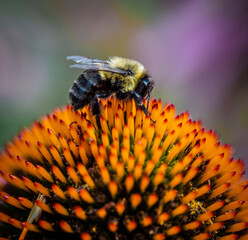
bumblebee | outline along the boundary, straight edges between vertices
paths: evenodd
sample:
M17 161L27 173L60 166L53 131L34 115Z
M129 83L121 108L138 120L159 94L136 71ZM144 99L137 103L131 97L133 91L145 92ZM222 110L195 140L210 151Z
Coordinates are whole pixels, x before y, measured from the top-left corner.
M90 104L93 113L97 118L99 123L100 113L101 115L100 108L98 101L99 98L107 98L114 93L118 99L124 100L128 98L134 99L137 108L141 107L145 114L149 116L148 110L150 95L153 88L154 84L143 65L135 60L119 57L110 57L109 60L102 60L78 56L68 56L66 60L72 60L78 63L70 66L71 67L83 69L84 71L74 83L69 92L69 98L74 110L80 109L89 104ZM148 101L146 109L143 103L144 97Z

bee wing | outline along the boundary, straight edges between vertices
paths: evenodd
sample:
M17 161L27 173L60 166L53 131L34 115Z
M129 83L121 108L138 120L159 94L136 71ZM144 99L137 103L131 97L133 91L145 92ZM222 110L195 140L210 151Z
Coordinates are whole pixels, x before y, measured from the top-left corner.
M127 74L127 72L125 70L117 68L112 67L110 61L84 57L80 56L69 56L68 55L67 60L72 60L79 64L70 65L71 68L80 68L86 70L105 71L121 74Z
M110 62L106 60L102 60L91 58L80 56L69 56L68 55L67 60L72 60L76 62L76 63L93 65L98 64L109 64Z
M80 68L86 70L87 70L104 71L116 73L124 75L128 73L124 70L116 68L110 67L112 66L97 65L93 65L77 64L73 64L75 65L70 65L71 68Z

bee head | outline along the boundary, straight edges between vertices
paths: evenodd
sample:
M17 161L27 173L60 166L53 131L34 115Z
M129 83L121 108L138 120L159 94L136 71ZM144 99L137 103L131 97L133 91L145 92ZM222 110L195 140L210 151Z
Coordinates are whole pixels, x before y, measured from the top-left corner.
M144 98L150 97L150 94L153 88L154 84L154 83L150 78L145 68L142 64L135 60L118 57L113 57L111 58L110 59L111 63L114 68L121 69L125 71L125 74L122 76L127 80L125 81L129 83L130 90L134 90L138 93ZM131 82L126 79L131 79Z
M146 75L147 75L147 72L145 68L142 64L137 61L130 59L119 57L111 57L110 59L111 65L115 68L124 70L126 73L123 77L134 78L136 82L137 82Z
M140 94L143 98L150 98L150 94L154 86L154 82L152 81L148 75L147 74L144 78L140 79L139 83L138 83L136 88L135 91Z

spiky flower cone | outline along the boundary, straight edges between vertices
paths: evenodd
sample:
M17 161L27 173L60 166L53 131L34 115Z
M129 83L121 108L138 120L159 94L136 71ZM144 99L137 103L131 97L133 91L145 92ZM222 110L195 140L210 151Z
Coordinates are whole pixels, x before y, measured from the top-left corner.
M248 180L242 179L244 172L244 163L240 160L233 160L231 146L220 144L214 132L202 128L201 123L190 120L188 111L175 117L175 109L173 105L162 106L161 101L153 100L150 106L151 119L156 120L155 125L139 108L137 111L133 101L122 102L112 98L102 103L101 131L97 126L88 108L74 112L70 106L55 110L52 114L43 117L40 122L36 122L28 129L24 129L6 148L0 158L2 184L0 194L0 231L1 239L78 239L86 240L93 239L152 239L156 240L171 239L213 239L226 240L238 238L242 240L248 239L247 223L248 219Z

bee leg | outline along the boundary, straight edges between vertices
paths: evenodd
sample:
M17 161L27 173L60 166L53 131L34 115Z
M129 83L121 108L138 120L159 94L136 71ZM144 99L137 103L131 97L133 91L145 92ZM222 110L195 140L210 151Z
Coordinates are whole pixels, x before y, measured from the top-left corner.
M146 98L147 100L147 111L149 107L150 97L150 92L149 90Z
M95 95L99 98L105 99L109 97L112 93L112 91L110 88L108 91L96 93L98 94Z
M117 98L121 99L125 99L129 97L133 99L134 99L137 109L139 107L141 107L142 111L147 115L149 116L149 114L148 109L146 109L143 103L143 99L141 95L135 91L129 91L131 92L122 93L118 93L117 91ZM155 123L155 121L150 118L153 123Z
M96 117L97 124L99 129L101 129L100 120L101 111L100 108L99 104L98 99L97 97L94 97L90 104L93 116L97 116Z
M143 100L142 96L138 93L134 91L131 91L131 95L132 97L135 101L137 107L141 107L142 111L147 115L150 116L150 115L148 111L148 106L147 104L147 108L146 109L143 103ZM150 118L150 119L154 124L155 122L154 120ZM148 104L149 104L149 98L148 100Z

